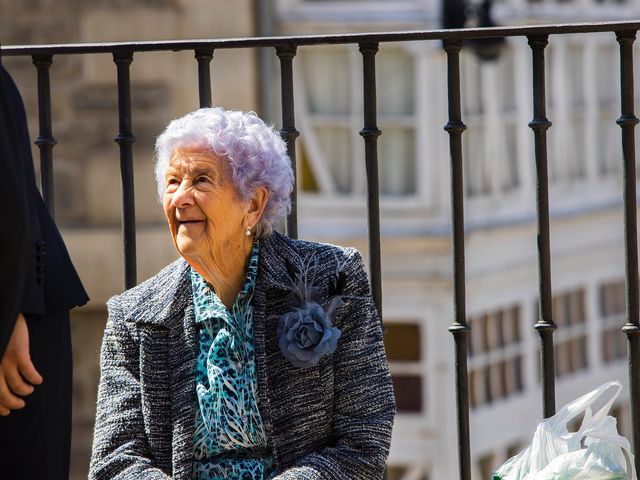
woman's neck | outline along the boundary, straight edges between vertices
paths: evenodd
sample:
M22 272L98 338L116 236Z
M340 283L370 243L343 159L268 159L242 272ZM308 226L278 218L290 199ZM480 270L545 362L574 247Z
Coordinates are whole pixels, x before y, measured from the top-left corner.
M231 309L236 297L243 287L252 250L253 242L252 238L246 236L244 241L235 246L227 246L221 249L212 249L207 256L195 258L185 258L188 262L207 282L214 290L216 294L227 308Z

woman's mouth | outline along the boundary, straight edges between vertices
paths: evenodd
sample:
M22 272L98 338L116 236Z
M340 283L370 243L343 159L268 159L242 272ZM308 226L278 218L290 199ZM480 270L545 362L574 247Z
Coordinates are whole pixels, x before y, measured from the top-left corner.
M202 219L192 218L194 219L187 219L183 220L177 219L179 224L182 225L182 224L199 223L200 223L205 221Z
M178 220L177 222L179 226L183 225L187 226L192 225L199 224L204 222L204 220L192 219L190 220Z

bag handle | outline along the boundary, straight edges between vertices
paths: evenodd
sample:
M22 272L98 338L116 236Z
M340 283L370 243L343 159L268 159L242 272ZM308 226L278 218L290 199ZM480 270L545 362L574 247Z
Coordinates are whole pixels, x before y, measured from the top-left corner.
M621 383L618 380L605 383L595 390L581 397L567 405L569 411L572 416L568 417L568 421L573 418L584 410L585 414L584 418L577 435L584 437L589 437L599 439L608 443L616 446L622 450L625 460L626 471L628 480L635 480L637 479L634 461L629 440L616 432L614 433L604 433L598 425L604 423L612 406L622 389ZM592 413L591 406L595 402L611 387L616 387L616 391L610 399L594 414Z
M553 418L552 416L554 426L566 425L571 420L584 412L586 418L582 421L583 425L593 420L599 420L605 417L622 389L622 385L619 381L615 380L606 383L594 390L565 405ZM611 398L596 414L592 414L591 406L611 387L616 387L616 391Z

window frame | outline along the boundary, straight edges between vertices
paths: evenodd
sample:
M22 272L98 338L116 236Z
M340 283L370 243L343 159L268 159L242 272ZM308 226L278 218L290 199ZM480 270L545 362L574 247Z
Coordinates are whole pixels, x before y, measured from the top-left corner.
M356 45L344 45L346 46L312 47L316 51L320 49L336 51L340 48L346 49L350 103L346 114L331 114L313 113L308 101L309 93L300 68L294 70L294 85L297 101L295 105L298 128L302 134L296 143L296 153L298 158L306 158L308 167L312 173L319 191L299 190L299 196L302 202L319 203L329 207L335 204L341 208L354 209L366 206L365 145L359 132L363 127L362 100L362 57ZM378 141L378 161L379 177L382 170L380 163L385 130L389 128L399 128L411 131L414 137L412 158L415 181L413 192L402 194L380 194L380 206L399 207L413 209L424 207L425 203L424 193L426 189L418 135L422 130L423 123L419 117L419 106L413 112L395 115L378 114L377 121L382 134ZM350 137L350 153L351 185L347 192L339 192L331 170L331 162L325 156L318 133L313 129L323 125L344 128ZM410 47L402 43L391 46L381 45L387 52L400 51L408 56L412 62L412 69L414 89L412 93L413 103L417 104L419 85L417 59ZM304 49L301 49L300 56L304 56Z

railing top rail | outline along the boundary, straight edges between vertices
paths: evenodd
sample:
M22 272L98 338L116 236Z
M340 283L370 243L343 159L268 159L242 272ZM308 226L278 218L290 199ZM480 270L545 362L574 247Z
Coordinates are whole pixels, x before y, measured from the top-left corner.
M286 36L209 39L88 43L40 45L13 45L0 47L3 56L35 55L85 54L130 52L173 51L204 49L229 49L236 48L343 44L432 40L441 40L543 35L628 31L640 30L640 19L631 21L575 23L559 24L506 26L489 28L445 29L406 31Z

